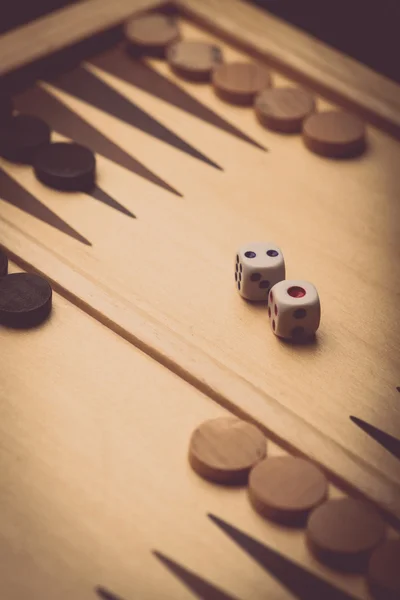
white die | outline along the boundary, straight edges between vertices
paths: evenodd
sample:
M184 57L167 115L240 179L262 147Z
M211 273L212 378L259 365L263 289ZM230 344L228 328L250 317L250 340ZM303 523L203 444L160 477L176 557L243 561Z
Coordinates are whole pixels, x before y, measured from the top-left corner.
M268 312L272 329L277 336L287 339L301 340L301 339L313 336L319 327L321 314L320 302L317 290L313 284L302 280L286 280L278 283L270 290Z
M252 242L241 247L238 251L236 256L235 273L235 281L240 295L248 300L255 301L267 301L270 288L278 282L285 278L285 264L282 252L275 244L266 242Z

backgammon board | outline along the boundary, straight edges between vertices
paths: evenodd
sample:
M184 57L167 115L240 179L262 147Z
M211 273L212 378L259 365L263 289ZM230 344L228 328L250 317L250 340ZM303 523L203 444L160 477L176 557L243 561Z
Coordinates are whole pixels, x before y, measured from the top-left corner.
M268 438L269 455L292 453L314 460L331 478L331 497L349 495L371 501L396 529L400 522L400 417L399 291L400 188L399 167L400 97L398 85L240 0L159 2L147 0L86 0L0 37L0 71L3 88L13 95L16 111L38 115L50 124L53 141L76 141L96 153L97 181L91 193L67 193L50 189L37 180L31 168L0 159L0 246L10 258L10 270L41 273L54 288L52 317L41 326L26 332L0 327L1 467L1 595L8 600L31 598L83 599L228 598L370 598L363 575L339 573L320 564L306 549L302 530L284 528L263 519L249 505L245 488L231 489L207 483L192 471L186 459L191 432L205 419L232 414L256 423ZM282 135L261 127L251 108L231 105L218 97L208 83L189 82L175 74L163 58L136 58L127 54L121 26L131 16L155 10L174 15L184 39L206 41L221 47L225 60L258 60L270 69L274 86L298 83L315 93L319 110L344 106L367 122L368 145L364 155L347 160L326 159L307 150L300 135ZM271 332L265 307L245 302L234 289L233 268L236 249L246 241L271 239L284 249L288 277L314 281L321 295L322 319L315 342L303 346L280 342ZM265 565L266 547L298 566L306 581L300 593ZM316 574L335 588L313 588L306 574Z

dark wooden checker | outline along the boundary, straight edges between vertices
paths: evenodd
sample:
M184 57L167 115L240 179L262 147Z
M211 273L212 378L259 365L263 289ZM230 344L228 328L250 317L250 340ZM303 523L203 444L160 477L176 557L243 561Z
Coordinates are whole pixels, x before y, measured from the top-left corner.
M266 589L277 597L296 597L204 519L209 511L256 538L267 540L276 551L355 597L368 599L364 578L328 573L305 552L302 532L282 530L264 521L251 508L244 489L231 493L208 484L191 472L186 457L190 434L203 420L232 413L256 422L269 438L273 454L293 453L314 459L342 489L331 487L331 495L343 495L343 489L373 501L396 525L400 520L400 466L396 445L399 423L399 334L397 323L399 213L397 164L400 117L397 86L240 1L198 3L187 0L174 4L182 36L220 46L227 61L258 59L270 69L274 87L300 83L316 94L318 109L344 107L367 120L368 148L361 157L347 161L330 160L309 153L299 136L283 136L261 127L252 108L232 106L217 97L210 86L180 79L163 59L135 59L125 51L121 25L133 13L160 7L164 2L121 0L112 7L103 0L89 0L0 37L0 68L4 85L12 91L17 111L33 113L50 123L53 141L72 141L88 146L96 155L98 179L91 193L56 192L37 181L31 168L0 160L0 244L19 267L47 276L56 291L52 316L41 328L29 333L0 330L1 346L7 348L0 376L0 389L6 389L6 415L2 424L5 522L22 522L20 530L4 527L3 536L11 547L25 547L35 562L17 562L4 544L4 588L9 599L45 594L59 598L93 598L96 587L119 598L155 598L160 589L174 598L187 598L186 570L204 579L203 596L214 586L218 598L264 598ZM267 238L283 247L289 277L313 280L321 295L322 321L316 344L296 348L279 342L270 332L266 310L242 302L232 284L231 264L237 248L245 241Z

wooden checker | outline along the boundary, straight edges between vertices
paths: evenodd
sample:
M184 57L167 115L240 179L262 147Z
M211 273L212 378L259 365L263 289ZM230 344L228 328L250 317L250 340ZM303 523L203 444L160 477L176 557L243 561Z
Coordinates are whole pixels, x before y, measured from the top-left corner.
M280 523L292 525L300 525L304 523L310 511L326 500L328 493L328 482L325 476L315 465L303 459L294 457L275 457L266 459L260 462L252 469L249 479L249 494L252 504L259 513L264 516Z
M90 149L75 143L58 142L50 144L39 151L36 156L33 164L36 176L43 184L55 189L63 191L89 191L93 189L95 185L96 175L96 161L94 153Z
M323 156L334 158L341 158L357 156L361 154L365 149L366 145L366 136L365 127L362 121L357 117L343 111L323 111L323 112L311 115L305 121L303 127L303 139L307 148L314 152Z
M256 95L266 88L270 86L271 82L270 76L268 70L262 65L255 63L237 61L220 65L215 68L212 74L212 82L214 89L219 97L229 103L243 105L251 105Z
M368 568L368 581L371 591L375 598L382 598L386 600L394 600L400 596L400 539L397 538L388 540L377 548L370 557Z
M204 423L193 432L189 446L189 460L192 467L198 474L206 479L219 483L234 484L241 484L246 483L251 469L260 461L266 457L267 445L265 437L254 425L233 417L212 420Z
M14 440L27 440L27 454L37 460L22 489L14 479L7 488L16 498L37 498L45 516L33 521L27 507L5 502L4 523L25 519L21 536L2 527L3 538L20 548L27 539L39 540L30 555L42 558L19 566L6 549L4 594L12 600L29 595L91 598L96 585L109 587L117 598L153 597L167 589L170 596L186 598L194 583L235 598L290 597L292 593L217 530L218 517L253 537L298 564L358 598L369 600L365 578L330 573L307 553L302 532L290 532L261 518L251 507L246 491L211 485L194 474L186 458L190 433L205 420L234 415L253 423L272 440L279 441L278 456L288 451L311 460L354 495L368 499L396 524L400 522L400 475L398 458L399 342L397 323L399 212L398 160L400 121L398 86L239 0L176 1L174 16L183 39L220 47L226 63L257 63L270 73L272 89L303 86L315 95L318 112L346 110L365 124L369 150L354 160L330 161L305 147L301 135L276 136L256 120L253 105L234 105L220 98L209 83L199 85L175 73L164 59L139 57L128 52L123 23L165 3L147 0L88 0L0 37L0 66L3 88L11 91L16 112L28 112L49 122L54 142L74 142L88 147L95 154L97 177L93 189L66 193L41 184L31 167L0 160L0 245L21 267L45 276L67 300L56 301L50 319L31 332L0 330L7 350L7 365L0 376L10 417L4 426L4 472L12 474L21 456ZM247 240L272 240L283 249L289 276L314 281L321 296L322 322L314 343L295 348L279 341L268 331L267 312L238 298L230 268L237 247ZM132 350L156 366L156 371L130 359ZM201 396L208 408L197 413L193 393ZM66 432L64 411L73 410L72 426ZM120 556L138 556L134 578L131 563ZM54 436L61 436L60 451L54 450ZM51 413L37 411L41 399ZM108 401L95 402L103 389ZM132 416L127 405L140 411ZM39 57L47 61L28 65ZM160 446L160 463L154 458Z
M0 249L0 276L3 276L7 274L8 272L8 258L6 254L3 250Z
M307 540L309 547L319 560L335 568L346 570L356 570L365 568L368 560L373 551L383 542L386 534L384 522L380 516L372 507L353 498L342 498L329 500L314 510L310 516L307 525Z
M50 129L46 122L42 119L31 115L17 115L12 117L4 124L0 128L0 156L9 161L17 163L28 164L32 164L35 159L37 153L49 144L51 134Z
M308 93L300 88L292 87L284 87L282 88L275 88L262 91L256 98L255 103L255 111L258 119L262 125L272 130L284 133L299 133L302 129L303 122L315 109L315 103L313 97Z
M11 97L7 94L0 94L0 125L3 126L10 120L13 113L13 105Z
M0 325L8 327L19 328L30 328L41 324L50 315L52 304L52 290L50 285L44 278L32 273L12 273L0 279Z
M166 15L156 14L151 14L142 16L136 17L126 23L124 29L125 36L133 52L138 51L150 55L164 55L168 46L179 39L179 29L175 19Z
M222 63L223 59L222 52L218 46L200 41L190 41L183 40L171 45L167 51L167 59L172 70L180 76L193 81L209 81L214 68Z

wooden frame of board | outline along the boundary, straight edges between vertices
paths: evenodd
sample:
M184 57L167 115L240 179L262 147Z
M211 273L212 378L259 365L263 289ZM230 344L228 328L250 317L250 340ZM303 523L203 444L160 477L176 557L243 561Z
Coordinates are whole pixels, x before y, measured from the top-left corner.
M0 38L0 75L5 76L51 54L121 23L130 16L153 9L173 9L268 64L294 80L300 82L338 104L355 109L373 125L400 138L400 99L397 85L356 62L275 18L239 0L178 0L174 3L151 0L87 0L12 31ZM56 254L49 256L41 244L33 238L25 237L23 243L17 228L0 223L0 237L10 255L20 266L33 268L45 274L52 282L56 290L161 363L230 410L261 425L270 436L290 450L298 452L297 441L301 437L300 452L316 459L343 483L353 482L355 489L375 502L388 513L400 520L400 493L393 494L392 484L377 472L370 470L331 440L325 440L323 434L289 410L285 410L272 396L268 396L249 381L225 369L199 349L192 346L165 326L145 319L146 315L139 308L134 320L123 301L119 304L105 295L99 300L94 283L74 271ZM248 405L244 411L241 400L245 396ZM83 290L79 297L74 290ZM203 378L203 373L207 373L207 382Z

